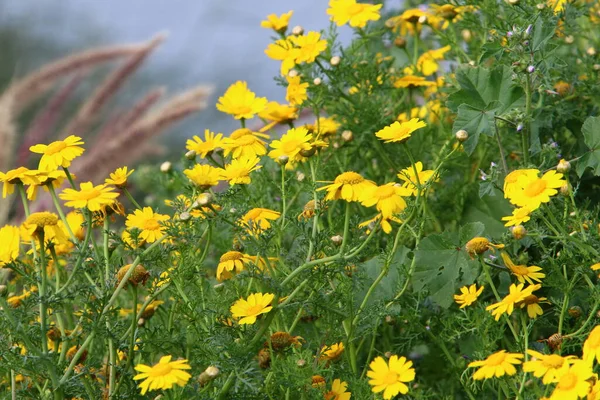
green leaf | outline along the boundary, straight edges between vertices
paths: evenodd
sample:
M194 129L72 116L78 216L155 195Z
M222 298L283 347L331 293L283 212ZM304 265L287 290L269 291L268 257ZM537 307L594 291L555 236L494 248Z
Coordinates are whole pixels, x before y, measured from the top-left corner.
M582 156L582 157L577 163L576 171L579 177L581 177L585 170L589 167L593 169L594 175L599 176L600 174L600 117L588 117L585 121L582 127L582 132L585 144L589 147L590 151Z
M556 26L548 24L549 20L541 18L538 18L534 27L533 30L532 48L534 52L538 51L543 48L546 44L554 35L556 30Z
M494 117L501 115L517 107L521 107L524 101L523 89L515 85L510 68L504 66L491 70L481 67L464 67L457 69L456 78L461 89L450 95L446 105L457 114L453 127L453 132L463 129L469 133L469 138L464 145L466 152L471 154L475 148L481 132L492 137L494 133L493 129Z
M415 270L412 281L415 292L426 289L433 300L442 307L447 308L452 304L454 295L458 287L474 282L478 275L479 265L477 261L470 259L464 248L467 241L482 234L485 228L483 224L479 222L467 224L460 229L458 235L452 232L431 235L423 239L415 252Z
M403 245L395 253L386 276L382 279L377 287L371 295L367 303L367 306L379 301L390 300L395 296L399 289L401 275L400 271L401 267L407 264L408 256L411 250ZM356 293L355 300L359 305L370 286L380 273L384 263L380 257L376 257L364 263L363 268L368 278L368 282L360 292Z

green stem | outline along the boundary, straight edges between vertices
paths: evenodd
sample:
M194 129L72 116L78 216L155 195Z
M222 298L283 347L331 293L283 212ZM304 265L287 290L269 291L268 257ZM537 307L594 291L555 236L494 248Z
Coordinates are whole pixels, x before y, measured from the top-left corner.
M521 135L523 156L524 156L524 163L526 167L529 163L529 136L531 128L531 98L532 98L530 77L527 74L526 78L525 95L526 99L525 110L525 115L527 126L523 131Z
M344 221L344 229L342 237L342 241L339 254L343 256L346 246L349 232L350 210L351 204L350 202L346 202L345 216Z
M40 305L40 314L41 336L42 353L47 356L48 352L48 348L46 335L47 331L47 282L46 259L44 241L44 233L42 229L38 234L38 238L40 245L39 272L41 279L41 284L39 289Z
M527 316L525 313L521 313L521 318L523 334L524 350L523 349L524 358L524 362L527 362L529 358L528 349L528 333L529 335L527 320ZM525 387L526 378L527 376L527 372L523 371L518 393L517 396L517 400L521 398L522 393Z
M77 243L78 241L71 229L68 223L64 213L60 204L60 202L52 184L48 184L47 186L51 196L54 205L56 210L60 217L73 243Z
M496 120L494 120L495 133L495 137L498 147L499 150L501 163L503 170L505 176L508 175L508 169L505 154L500 138L500 136Z
M105 269L105 282L107 286L110 282L110 278L109 247L109 217L104 218L103 235L103 250Z
M313 159L311 156L309 163L311 173L311 177L313 185L313 193L314 209L313 224L312 229L311 238L309 242L309 247L306 258L305 262L309 262L312 257L315 245L318 228L318 220L320 212L321 211L318 204L318 196L316 190L316 172Z
M141 210L142 208L138 202L136 201L128 190L127 188L123 187L122 189L124 194L125 194L128 199L136 208Z

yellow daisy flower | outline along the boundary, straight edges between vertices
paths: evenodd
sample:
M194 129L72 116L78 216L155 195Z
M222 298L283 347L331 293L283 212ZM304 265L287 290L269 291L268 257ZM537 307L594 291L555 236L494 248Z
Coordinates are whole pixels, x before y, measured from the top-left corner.
M481 286L478 290L476 284L472 284L470 287L464 286L460 288L461 294L459 295L454 295L455 302L460 305L460 308L464 308L473 304L478 298L484 289L484 286Z
M64 181L67 177L65 171L61 170L47 171L40 170L36 170L35 177L36 182L32 182L28 183L27 194L27 198L32 201L36 199L37 195L37 191L39 187L43 187L44 191L48 191L49 184L55 189L61 187ZM73 179L75 178L72 174Z
M225 168L222 173L222 178L228 181L230 185L241 184L247 184L251 183L250 173L261 168L258 164L260 158L254 157L244 157L242 158L232 160L230 164L225 165Z
M36 184L40 184L37 177L38 171L36 170L30 170L24 167L20 167L15 169L7 171L6 173L0 172L0 180L3 184L3 188L2 197L5 198L14 192L14 185L17 184L31 185Z
M360 174L352 171L348 171L341 174L336 177L333 183L317 189L317 191L326 190L327 192L324 200L335 200L342 199L349 202L358 201L365 190L376 185L374 182L363 178Z
M261 28L271 29L279 33L285 32L288 26L290 19L293 15L293 11L289 11L278 16L275 14L269 14L266 20L261 21Z
M487 311L491 311L497 322L504 313L511 315L514 309L515 304L519 303L532 294L532 292L541 288L541 285L529 285L527 288L523 289L525 283L521 283L517 285L513 284L509 287L509 294L503 298L500 302L489 305L486 309Z
M2 267L18 258L20 250L20 230L17 226L6 225L0 228L0 243L3 243L0 247L0 267Z
M330 117L318 117L313 124L309 124L305 125L307 129L319 137L323 137L335 134L339 130L341 126L334 118Z
M281 104L275 101L267 103L266 109L259 113L259 117L273 122L267 126L261 129L261 133L269 129L273 126L278 123L288 123L298 118L298 111L297 107L291 105L285 104Z
M236 251L228 251L221 256L218 264L216 273L216 277L218 281L222 281L233 277L233 273L238 273L243 271L245 266L253 260L246 254Z
M286 77L288 84L286 91L286 101L293 105L300 105L308 98L307 93L308 83L301 83L301 79L299 75L297 75L292 77L288 76Z
M331 390L324 394L324 400L350 400L351 396L351 392L346 392L348 384L340 379L335 379L332 385Z
M332 17L329 18L339 26L342 26L348 23L351 27L364 28L368 21L376 21L380 19L379 11L382 6L381 4L373 5L362 3L357 3L356 0L329 0L329 7L326 13Z
M92 182L84 182L80 184L80 189L79 191L69 188L64 189L63 192L58 196L62 199L66 201L65 205L71 207L80 209L82 208L86 208L93 212L103 210L107 205L111 205L119 195L118 193L114 192L112 187L102 184L94 186Z
M281 75L287 75L290 70L296 65L296 61L299 55L299 49L295 47L293 42L289 38L276 40L275 42L268 45L264 52L270 59L281 61L280 71Z
M218 184L221 178L224 169L213 167L210 165L205 165L197 164L191 169L186 169L182 171L190 180L192 182L203 190L207 189Z
M68 241L67 237L59 225L59 217L52 212L41 212L31 213L21 225L20 228L20 234L23 241L26 242L33 238L37 239L42 232L44 235L45 241L52 241L55 243L62 243Z
M221 133L216 134L208 129L205 129L204 136L204 141L198 135L194 135L192 139L188 139L186 142L186 149L191 151L195 151L200 157L204 158L213 152L218 148L223 148L223 134Z
M63 140L53 142L48 145L41 144L35 145L30 147L30 151L34 153L42 154L42 157L39 163L39 169L48 171L57 169L60 167L69 167L72 161L83 153L84 149L78 145L84 144L80 137L71 135Z
M409 387L405 384L415 379L415 371L412 367L413 363L404 357L399 357L393 354L387 363L383 357L376 357L369 365L370 369L366 374L370 378L369 383L372 387L372 391L375 393L383 392L383 399L391 399L399 393L404 394L408 393Z
M119 187L124 187L127 183L127 179L135 170L128 171L128 166L123 166L125 167L117 168L114 173L110 173L109 178L105 179L105 184L109 185L113 185Z
M322 347L319 358L320 361L334 361L338 360L341 356L345 349L343 342L333 344L330 346L326 346Z
M407 75L400 78L394 79L393 86L396 88L409 88L426 87L435 86L436 84L435 82L426 80L426 78L418 76L411 75Z
M247 299L239 299L230 307L230 311L234 319L239 319L238 324L254 324L258 316L265 314L272 310L271 303L275 297L274 294L268 293L265 294L261 293L256 293L249 295Z
M499 249L504 248L504 244L494 244L490 242L487 238L483 237L475 237L468 241L465 246L465 249L471 258L473 258L478 255L482 254L489 250L493 252L496 251L493 249Z
M549 399L552 400L576 400L585 397L590 391L592 384L591 379L594 375L591 365L581 360L575 360L571 366L562 368L557 371L555 380L557 384Z
M136 228L140 230L139 238L149 243L153 243L158 239L163 236L165 228L163 223L171 218L167 215L159 214L154 212L151 207L145 207L141 210L135 210L133 214L128 214L125 225L126 224L127 229Z
M378 186L373 185L367 188L364 191L360 196L361 204L366 207L376 206L376 208L384 218L388 218L403 211L407 205L403 197L410 196L412 191L393 182Z
M228 88L223 96L219 98L216 106L219 111L232 115L236 119L248 119L252 118L265 109L267 103L267 99L263 97L256 97L255 93L249 90L245 81L237 81Z
M600 362L600 325L598 325L593 328L588 337L584 343L583 348L583 360L591 364L596 360Z
M245 227L248 233L253 235L257 235L263 232L271 227L271 221L276 220L280 217L280 213L276 211L264 208L253 208L244 215L241 220L241 225Z
M141 390L143 396L147 391L171 389L175 384L182 387L186 384L191 377L189 373L185 371L192 368L185 359L181 360L171 361L172 356L162 356L159 362L151 367L140 363L133 368L140 373L133 377L134 380L145 380L138 385Z
M410 138L411 134L418 129L428 126L424 121L420 121L417 117L410 120L410 121L403 123L396 121L390 125L382 129L375 133L376 136L385 143L398 142L402 142Z
M502 217L502 221L507 221L504 225L508 227L510 226L521 225L521 224L530 220L530 215L532 211L527 207L522 207L520 208L516 208L513 212L511 216Z
M326 50L327 46L327 41L321 38L320 32L310 31L306 35L290 36L289 39L298 49L296 60L297 64L302 62L311 63L315 61L316 57Z
M369 234L371 230L375 225L375 224L380 223L382 230L387 234L391 233L392 229L392 225L391 225L390 221L397 223L401 223L403 221L398 218L393 216L386 218L382 217L381 212L373 218L360 223L357 227L362 228L367 227L366 233Z
M290 129L282 136L280 140L274 140L270 143L270 147L274 149L267 154L274 160L277 161L280 156L287 156L291 162L297 162L302 160L301 151L310 151L312 147L310 143L313 137L306 128L301 127L299 128L294 128Z
M532 372L535 377L542 378L542 382L547 385L557 381L557 372L564 366L572 364L575 360L575 356L569 356L563 357L557 354L546 355L530 349L526 352L533 358L523 363L523 372Z
M545 274L540 272L543 269L537 266L515 265L510 258L507 253L501 251L501 256L506 266L517 278L520 283L526 282L533 285L533 281L541 282L541 279L545 278Z
M419 182L421 187L425 186L434 176L435 172L434 170L423 170L423 165L421 161L415 163L414 168L412 165L406 168L401 170L396 176L404 182L402 186L410 190L410 194L417 196L418 191L417 184ZM440 177L436 175L432 182L438 182ZM415 170L416 169L417 173L415 176Z
M551 169L540 178L536 176L520 176L517 181L518 189L508 197L510 202L520 207L527 207L533 210L539 208L542 203L546 203L550 201L550 197L557 194L560 187L566 183L562 174L558 173Z
M417 69L425 76L429 76L434 74L438 71L439 67L438 61L443 59L446 52L450 51L451 47L452 46L448 45L447 46L437 49L427 51L420 56L417 61Z
M543 310L539 303L545 303L549 304L546 297L538 297L532 294L528 296L520 302L518 304L521 309L526 307L528 315L531 319L535 319L539 316L543 315Z
M468 366L469 368L474 367L481 367L473 374L473 379L476 380L488 379L494 377L500 377L506 375L510 376L516 374L516 369L514 365L518 365L522 363L521 359L525 356L519 353L508 353L504 350L500 350L483 360L471 362Z
M230 137L223 139L224 156L228 156L231 152L232 158L236 159L238 158L260 156L266 154L266 142L260 139L263 138L268 139L270 136L258 132L254 132L246 128L240 128L231 133Z
M519 178L524 176L532 179L537 178L540 170L534 169L519 169L511 172L504 178L504 182L503 189L505 198L511 198L515 193L520 191L521 189L517 182L518 182Z

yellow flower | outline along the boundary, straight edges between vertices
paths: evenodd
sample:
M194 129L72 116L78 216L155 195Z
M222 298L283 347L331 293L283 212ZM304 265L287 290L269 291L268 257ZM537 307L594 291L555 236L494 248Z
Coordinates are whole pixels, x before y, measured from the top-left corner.
M126 166L121 168L117 168L114 173L110 173L110 178L105 179L105 184L110 185L110 184L114 185L118 187L122 187L126 185L127 179L135 170L128 171L128 167Z
M594 374L591 365L581 360L575 360L571 366L562 368L557 371L555 380L557 384L549 400L576 400L585 396L589 393L592 385L590 381Z
M371 207L375 205L377 209L385 219L401 212L405 209L407 204L403 198L403 196L410 196L412 191L395 183L391 182L380 186L370 186L364 190L360 196L361 204L366 207Z
M258 316L262 314L266 314L273 309L270 305L274 298L274 294L268 293L265 294L261 293L255 293L248 296L247 300L241 299L238 300L230 307L230 311L235 319L239 319L238 324L254 324Z
M506 375L510 376L516 374L516 369L513 365L519 365L524 355L519 353L508 353L504 350L500 350L483 360L471 362L467 367L480 367L473 375L474 380L488 379L494 377L500 377Z
M255 93L249 90L245 81L237 81L228 88L223 96L219 98L216 107L220 111L234 116L235 119L248 119L252 118L265 109L267 103L267 99L263 97L256 97Z
M30 172L36 172L34 177L37 182L30 182L27 191L27 198L30 200L35 200L37 196L37 191L39 187L43 187L44 191L48 191L49 184L56 189L62 186L63 181L67 178L66 174L63 170L45 171L39 170ZM73 179L75 178L72 174Z
M549 7L553 9L554 14L558 14L564 11L567 0L548 0L547 2Z
M244 270L245 265L252 262L251 257L246 254L236 251L228 251L221 256L218 264L216 273L216 277L218 281L222 281L233 277L233 272L238 273Z
M445 53L451 49L450 45L448 45L439 49L431 50L427 51L420 56L417 61L417 69L425 76L429 76L434 74L438 71L439 67L438 61L443 60Z
M126 225L127 229L136 228L140 230L139 238L149 243L153 243L158 239L163 236L165 228L163 222L171 218L167 215L159 214L154 212L151 207L145 207L141 210L135 210L134 213L127 216Z
M391 399L399 393L404 394L408 393L408 386L405 384L415 379L415 372L412 361L407 361L405 357L399 357L396 355L392 355L389 360L389 364L380 356L374 359L369 365L370 369L366 374L370 378L369 383L372 387L372 391L375 393L383 392L383 399Z
M366 233L369 234L376 224L379 222L384 233L388 234L392 232L392 227L390 221L398 223L403 222L399 218L392 216L387 218L383 218L381 214L377 214L376 216L369 220L363 222L358 225L359 228L367 227Z
M317 189L317 191L326 190L327 194L324 200L335 200L342 199L348 201L348 202L359 201L362 194L365 190L375 185L374 181L366 180L359 174L353 171L349 171L341 174L336 177L333 183Z
M19 256L20 244L20 231L18 227L9 225L7 225L0 228L0 243L2 244L0 247L0 268L11 262L15 260Z
M206 157L218 148L221 148L223 144L223 134L221 133L216 134L208 129L205 129L204 136L204 141L198 135L194 135L192 139L188 139L186 142L186 149L191 151L195 151L200 157L204 158Z
M503 298L500 302L490 305L486 309L487 311L491 311L497 322L504 313L511 315L514 309L515 304L519 303L532 294L532 292L541 288L541 285L529 285L527 288L523 289L524 283L517 284L519 285L511 284L509 290L509 294Z
M307 62L305 63L310 63L314 62L317 56L327 49L327 40L321 39L321 35L319 32L311 31L306 34L307 35L292 36L288 38L298 49L296 59L296 63Z
M327 10L327 14L331 16L331 20L335 22L339 27L348 23L351 27L364 28L368 21L376 21L380 19L379 9L383 6L381 4L373 5L361 3L357 3L356 0L329 0L329 7Z
M333 383L330 391L324 394L324 400L350 400L351 396L351 393L346 391L348 384L344 382L339 379L335 379Z
M0 180L3 184L3 190L2 197L5 198L14 192L14 185L17 184L31 185L32 184L38 184L39 182L37 178L38 170L30 170L24 167L20 167L15 169L7 171L6 173L0 172Z
M596 360L600 361L600 325L598 325L593 328L588 337L584 343L583 348L583 360L591 364Z
M406 168L401 170L396 176L404 182L402 187L409 189L411 194L416 196L418 193L418 189L417 185L423 187L434 177L435 171L431 170L423 170L423 165L421 161L415 163L414 168L412 165ZM439 176L436 176L433 182L439 181ZM415 176L415 168L417 173Z
M268 45L264 52L270 59L281 61L280 71L281 75L287 75L288 73L296 64L297 59L300 53L299 49L295 47L293 42L289 38L276 40L275 42Z
M586 400L600 400L600 381L596 380L595 384L594 385L591 389L587 396Z
M533 281L540 282L542 278L545 278L545 274L540 272L542 269L537 266L515 265L510 258L504 251L500 253L506 266L517 278L520 283L526 282L533 285Z
M470 286L471 287L464 286L460 288L461 294L459 295L454 295L455 302L460 305L460 308L464 308L473 304L478 298L484 289L484 286L481 286L478 290L475 283Z
M246 157L262 156L262 155L266 154L266 143L260 138L268 138L268 135L257 132L254 132L246 128L241 128L236 130L227 138L223 140L224 155L227 156L231 153L234 159Z
M187 360L181 360L171 361L171 355L161 357L160 362L152 366L141 364L136 365L134 369L140 373L133 377L134 381L144 379L138 386L141 390L142 396L149 390L156 390L171 389L175 384L182 387L186 384L191 377L189 373L184 370L192 369Z
M520 177L524 176L532 179L538 177L539 170L535 169L519 169L511 172L505 177L503 189L505 198L509 198L513 196L517 192L521 190L517 183Z
M423 119L427 115L427 111L426 107L414 107L409 111L411 112L405 112L401 113L396 117L397 121L401 123L408 122L410 119L415 118L419 118Z
M280 104L275 101L270 101L267 105L265 109L258 115L262 118L268 120L273 121L273 125L269 124L267 129L266 127L261 129L261 133L269 129L274 125L278 123L287 123L292 121L298 118L298 109L292 105L284 104Z
M562 179L563 175L553 170L549 170L540 179L537 175L533 176L522 175L517 180L517 189L508 197L510 202L520 207L527 207L532 210L539 208L542 203L546 203L550 201L550 197L557 194L560 187L567 182Z
M287 79L288 85L286 91L286 101L293 105L299 105L303 103L307 98L307 89L309 85L308 83L302 83L299 75L291 77L287 75Z
M281 33L285 32L288 26L290 18L293 14L293 10L278 16L275 14L269 14L266 20L261 21L261 27L268 29L272 29L277 32Z
M232 160L230 164L225 165L225 168L222 174L223 179L227 180L230 185L241 184L248 184L251 182L250 173L261 168L258 164L260 160L256 157L244 157L242 158Z
M342 126L331 117L318 117L313 124L309 124L305 125L307 129L317 135L317 137L323 136L323 137L335 134L339 129Z
M23 240L28 241L34 238L39 238L38 234L43 233L46 241L54 239L60 243L61 242L67 241L67 238L59 225L59 219L56 214L48 212L37 212L29 215L26 220L22 223L20 232Z
M401 142L405 141L410 137L412 133L418 129L428 126L424 121L420 121L417 117L410 120L410 121L403 123L396 121L390 125L382 129L375 133L376 136L385 143L397 142Z
M532 294L528 296L520 302L518 304L521 309L526 307L528 315L531 319L535 319L539 316L543 315L543 310L540 305L540 303L549 303L545 297L538 297Z
M70 166L72 160L84 153L84 149L78 145L84 144L80 137L71 135L63 140L55 141L48 145L39 144L30 147L30 152L42 154L42 157L39 163L39 169L49 171L57 169L60 167L66 168Z
M112 204L118 196L118 193L114 192L112 187L102 184L94 186L92 182L84 182L80 184L80 189L79 191L69 188L63 190L59 197L66 201L65 205L70 207L79 208L86 208L93 212L103 210L108 205Z
M426 80L426 78L412 75L408 75L400 78L396 78L393 83L393 86L397 88L409 88L424 87L435 86L436 84L435 82Z
M307 129L303 127L289 129L279 140L274 140L270 143L270 147L274 149L267 154L274 160L276 160L281 156L287 156L291 162L297 162L302 160L301 151L310 151L312 147L310 143L313 136L309 133Z
M574 356L569 356L563 357L557 354L546 355L530 349L526 352L533 358L530 360L523 363L523 372L533 372L533 375L538 378L542 378L542 382L546 385L557 381L557 372L562 368L573 363L575 358Z
M207 165L196 164L192 169L186 169L182 171L194 184L198 186L203 190L207 189L218 184L223 172L223 169L214 167Z
M344 351L345 347L342 341L339 343L333 344L330 346L324 346L321 350L319 358L320 361L335 361L339 359Z
M483 237L476 237L466 242L465 248L470 257L473 258L477 255L480 255L484 253L489 250L499 249L504 248L504 244L499 244L497 245L490 242L487 238Z
M257 235L263 232L271 227L270 221L275 220L279 218L281 214L276 211L264 208L253 208L244 215L241 220L241 225L245 227L248 232L253 235Z
M462 15L469 12L474 12L477 8L473 6L457 6L450 4L436 5L438 4L429 4L431 10L435 16L439 17L451 22L456 22L462 19ZM446 24L442 27L445 28Z
M508 227L511 226L520 225L525 222L529 221L531 217L530 218L531 210L527 207L522 207L520 208L516 208L513 212L511 216L502 217L502 221L507 221L504 225Z

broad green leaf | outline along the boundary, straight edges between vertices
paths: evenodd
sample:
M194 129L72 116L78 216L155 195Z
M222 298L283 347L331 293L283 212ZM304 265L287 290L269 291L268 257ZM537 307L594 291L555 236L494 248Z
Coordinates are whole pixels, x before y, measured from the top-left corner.
M381 281L368 300L367 304L371 304L378 301L389 300L393 298L399 290L401 273L401 268L407 264L407 257L411 250L409 248L402 246L395 253L390 266L388 273ZM375 280L380 273L384 263L381 257L376 257L364 263L363 268L367 276L367 282L363 290L356 293L355 298L359 305L366 293L369 287Z
M534 52L538 51L543 48L548 41L554 36L556 29L555 24L549 24L550 21L548 19L538 18L534 27L533 30L532 48Z
M576 173L581 177L585 170L585 169L589 167L593 169L593 173L597 176L600 175L600 117L588 117L585 121L582 127L582 132L585 144L589 147L590 151L582 156L582 158L577 162Z
M447 308L452 304L454 295L458 287L474 282L478 275L479 267L478 262L470 259L464 248L467 241L482 234L485 226L479 222L467 224L460 229L458 234L451 232L431 235L423 239L415 252L416 263L412 281L414 291L426 289L433 300L442 307Z
M458 107L458 113L454 123L454 126L459 128L455 130L463 129L469 132L469 138L462 144L469 155L473 152L478 142L480 134L483 133L491 132L492 127L495 114L493 110L484 110L475 108L466 104L463 104Z

